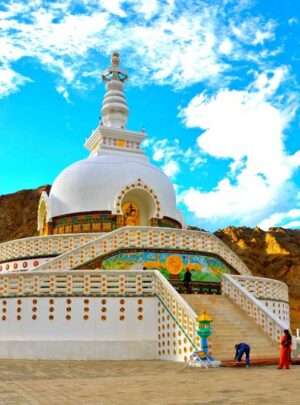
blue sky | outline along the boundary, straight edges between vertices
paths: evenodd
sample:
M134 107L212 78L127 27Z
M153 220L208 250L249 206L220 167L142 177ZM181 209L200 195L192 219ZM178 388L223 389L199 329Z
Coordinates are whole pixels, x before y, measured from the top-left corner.
M145 150L150 159L170 176L176 188L178 203L188 223L212 230L229 225L259 226L265 229L271 226L300 227L300 139L299 135L300 5L299 0L200 0L196 1L118 0L88 0L16 1L0 0L0 195L53 182L58 173L72 162L88 156L82 144L97 125L104 88L101 82L101 73L109 63L109 55L114 50L120 50L123 65L131 75L126 90L130 111L128 127L134 130L145 129L148 135Z

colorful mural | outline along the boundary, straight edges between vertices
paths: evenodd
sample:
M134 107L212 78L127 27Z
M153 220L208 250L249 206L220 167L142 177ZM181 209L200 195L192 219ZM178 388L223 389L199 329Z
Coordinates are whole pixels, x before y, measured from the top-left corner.
M112 269L120 269L124 270L133 269L159 269L166 278L177 278L183 280L184 274L188 267L192 274L192 281L213 282L220 282L223 273L231 273L230 269L220 260L213 257L191 254L170 253L162 252L136 252L120 253L114 256L104 259L100 267L107 270Z

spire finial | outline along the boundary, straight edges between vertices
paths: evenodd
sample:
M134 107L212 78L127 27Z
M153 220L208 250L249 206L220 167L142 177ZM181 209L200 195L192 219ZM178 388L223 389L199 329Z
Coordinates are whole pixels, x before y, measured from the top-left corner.
M120 61L120 57L119 52L115 51L112 54L111 60L112 66L113 67L119 67Z
M120 68L120 57L119 52L115 51L112 53L111 60L111 66L102 74L102 78L104 82L107 82L113 80L118 80L122 82L125 82L128 78L128 77L127 73Z
M106 94L105 92L102 108L102 114L103 122L104 126L118 128L124 128L127 120L128 114L128 108L123 89L124 82L128 79L128 75L120 67L120 56L118 51L113 51L111 58L111 66L102 74L102 78L106 85Z

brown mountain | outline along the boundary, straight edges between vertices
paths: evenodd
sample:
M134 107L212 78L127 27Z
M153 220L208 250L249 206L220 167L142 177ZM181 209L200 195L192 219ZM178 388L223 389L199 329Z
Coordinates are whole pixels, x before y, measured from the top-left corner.
M300 230L292 230L280 228L272 228L266 232L258 228L255 229L244 227L237 228L233 227L228 227L224 229L217 231L216 235L220 238L243 259L254 275L273 278L286 282L289 286L292 321L292 327L300 326ZM12 194L0 196L0 242L30 236L37 235L37 211L39 198L43 190L49 191L50 186L46 185L33 190L23 190Z
M231 249L235 251L248 266L253 275L277 279L288 284L289 288L291 310L292 328L300 327L300 230L295 230L279 228L271 228L266 232L257 227L253 228L242 227L238 228L232 227L228 227L224 229L217 231L216 235L224 241Z
M30 236L37 235L37 214L38 204L40 196L43 191L49 191L50 186L46 185L32 190L22 190L15 193L0 196L0 242Z

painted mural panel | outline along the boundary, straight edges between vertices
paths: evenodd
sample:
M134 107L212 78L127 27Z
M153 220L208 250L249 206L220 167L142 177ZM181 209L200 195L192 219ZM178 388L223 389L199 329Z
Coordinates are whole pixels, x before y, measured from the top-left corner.
M183 279L186 269L189 268L192 274L192 281L213 282L220 282L223 273L231 273L230 269L220 260L213 257L191 254L170 253L162 252L136 252L120 253L114 256L104 259L100 268L108 270L111 269L120 269L124 270L135 269L159 269L168 280L170 277L174 278Z

